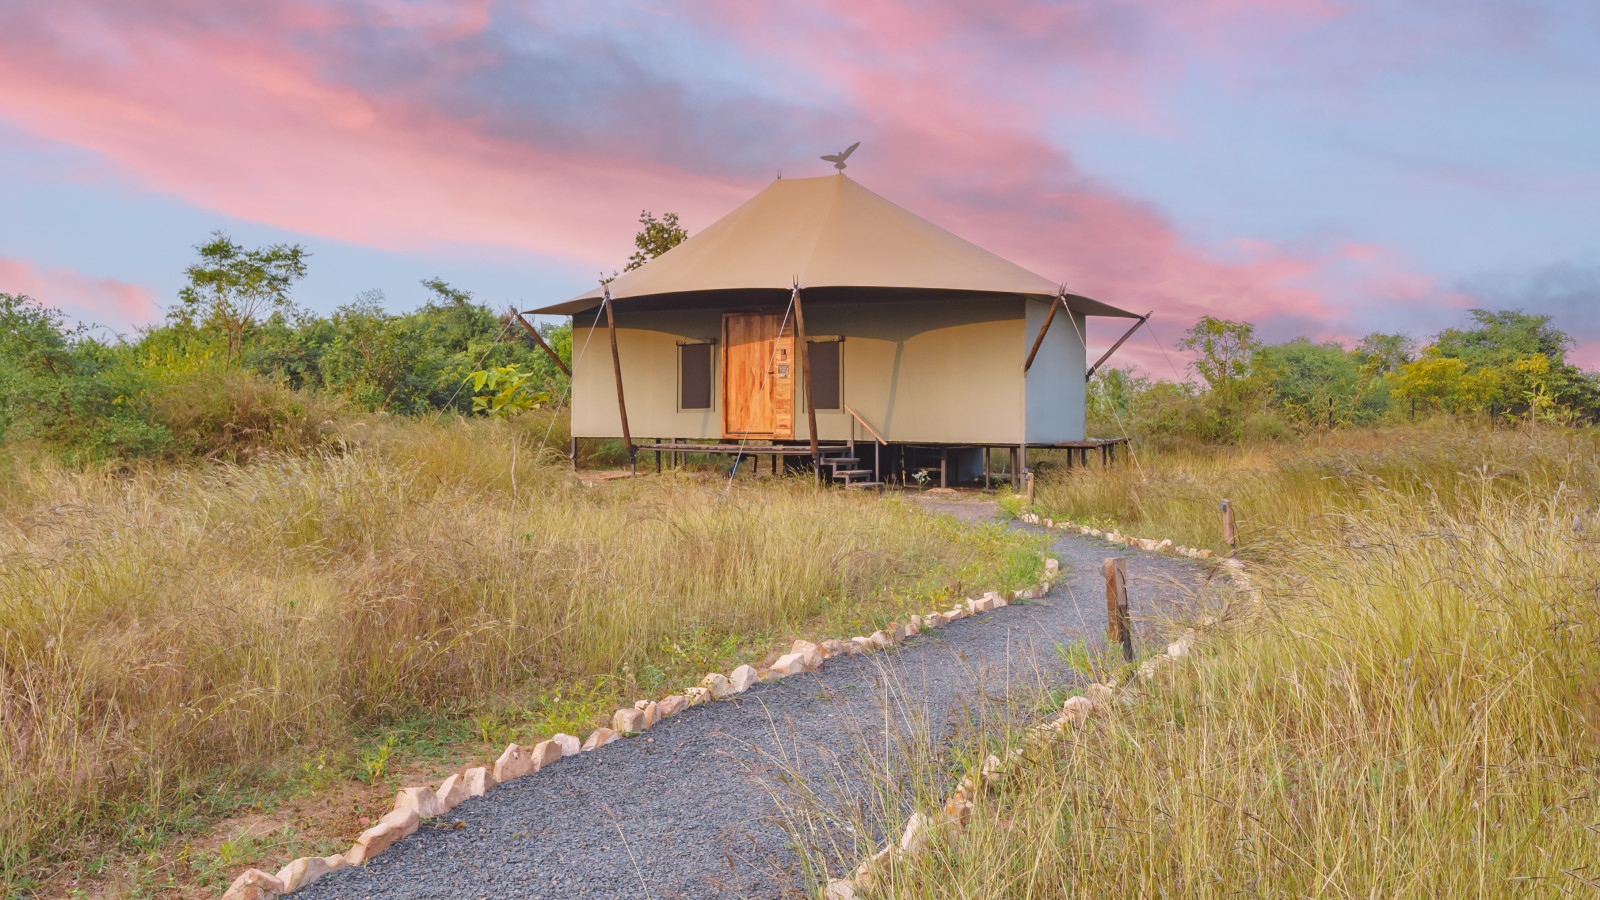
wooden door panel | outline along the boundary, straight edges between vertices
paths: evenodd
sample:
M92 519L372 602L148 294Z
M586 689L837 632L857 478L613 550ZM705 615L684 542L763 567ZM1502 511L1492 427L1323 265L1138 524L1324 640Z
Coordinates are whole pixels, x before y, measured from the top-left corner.
M731 438L755 437L788 438L793 434L793 385L796 377L792 331L786 325L782 313L729 313L724 315L724 436Z

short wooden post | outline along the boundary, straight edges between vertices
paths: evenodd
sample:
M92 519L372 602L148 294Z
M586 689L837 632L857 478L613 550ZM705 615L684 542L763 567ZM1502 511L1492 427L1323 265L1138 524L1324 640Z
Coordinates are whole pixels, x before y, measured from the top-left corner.
M1126 570L1124 556L1104 559L1104 568L1108 622L1107 629L1107 639L1109 643L1122 644L1125 660L1132 662L1134 657L1132 632L1126 588Z
M1225 499L1221 501L1220 508L1222 517L1223 535L1226 542L1232 551L1237 551L1237 537L1235 524L1234 511L1230 500Z
M1032 506L1034 502L1035 492L1035 477L1033 472L1029 471L1024 473L1026 496L1028 505Z

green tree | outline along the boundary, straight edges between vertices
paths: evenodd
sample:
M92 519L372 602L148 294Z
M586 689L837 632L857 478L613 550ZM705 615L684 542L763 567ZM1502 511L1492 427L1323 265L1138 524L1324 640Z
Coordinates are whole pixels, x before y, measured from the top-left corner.
M1364 368L1359 352L1351 353L1335 342L1314 343L1303 337L1287 343L1266 347L1258 351L1258 363L1270 387L1270 404L1290 422L1299 427L1330 428L1343 425L1368 424L1376 420L1387 406L1388 391L1384 383Z
M1178 347L1198 353L1198 357L1190 363L1191 370L1201 377L1214 392L1229 393L1255 373L1255 354L1261 347L1260 341L1255 338L1253 325L1203 315L1178 343Z
M216 231L209 242L195 246L201 260L184 271L190 282L179 293L181 315L221 329L227 335L227 356L230 361L241 358L246 333L262 315L270 311L288 312L292 308L289 293L294 283L305 276L308 253L300 244L276 244L256 249L245 249L221 231Z
M1383 376L1397 371L1403 366L1416 360L1417 352L1416 341L1405 333L1382 333L1374 332L1363 337L1354 352L1357 362L1371 375Z
M677 213L668 212L658 221L650 211L642 211L639 220L641 227L635 238L637 250L629 259L624 271L631 271L660 256L690 237L687 230L681 227Z

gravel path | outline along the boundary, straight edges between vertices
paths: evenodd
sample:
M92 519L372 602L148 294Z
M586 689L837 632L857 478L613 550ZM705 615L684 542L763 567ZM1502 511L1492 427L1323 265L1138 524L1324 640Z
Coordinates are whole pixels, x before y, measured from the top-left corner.
M1044 601L1018 605L951 624L885 653L829 660L819 672L758 686L733 699L687 710L640 736L564 760L543 772L502 785L429 824L365 866L330 875L297 896L312 900L377 898L487 898L530 897L773 898L801 896L798 859L760 774L776 755L825 781L848 771L854 735L884 744L886 727L904 728L903 708L885 715L885 685L895 685L929 712L921 738L946 739L981 691L1000 695L1013 677L1071 679L1053 648L1058 643L1104 640L1105 610L1101 560L1115 552L1105 542L1055 533L1052 550L1068 573ZM1199 571L1186 561L1128 550L1129 596L1137 610L1179 600ZM993 517L993 504L950 501L926 504L935 511L972 519Z

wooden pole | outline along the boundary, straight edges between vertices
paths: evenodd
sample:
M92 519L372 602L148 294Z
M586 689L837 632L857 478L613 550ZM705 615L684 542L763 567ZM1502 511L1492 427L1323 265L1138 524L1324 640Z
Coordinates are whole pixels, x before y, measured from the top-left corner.
M1058 309L1061 305L1059 297L1052 299L1047 315L1025 361L1024 372L1028 372L1052 323Z
M809 353L803 317L801 291L797 284L791 289L795 314L796 336L800 346L799 360L801 368L801 380L804 391L804 400L807 412L811 455L820 480L820 464L816 415L812 397L811 370L809 363Z
M1221 501L1220 508L1222 517L1223 535L1232 552L1237 550L1237 537L1235 524L1234 511L1230 500L1225 499Z
M1126 591L1126 570L1124 557L1105 558L1104 567L1108 623L1107 628L1107 639L1109 643L1122 645L1125 659L1130 662L1134 659L1131 622Z
M608 286L604 291L603 307L605 311L614 366L614 371L623 439L630 458L630 465L636 468L636 450L631 439L625 403L623 380L611 298Z
M549 356L563 373L571 378L571 371L559 356L544 340L535 328L523 318L522 313L516 313L516 319L527 331L536 342Z
M1024 474L1027 502L1030 506L1034 503L1035 491L1035 475L1030 471Z
M1090 378L1098 368L1110 358L1139 328L1145 324L1153 313L1153 310L1141 318L1120 338L1086 371L1085 379Z

